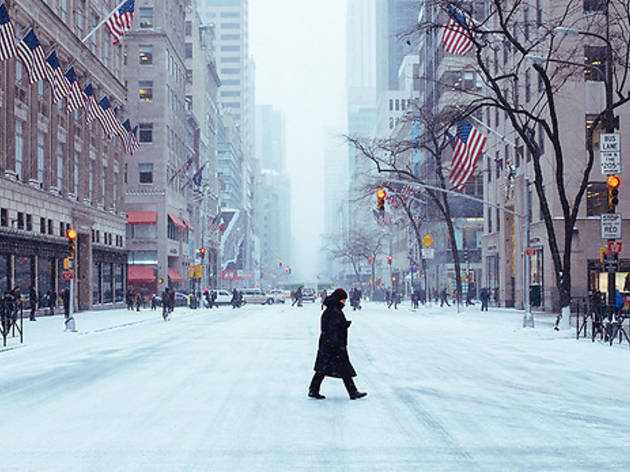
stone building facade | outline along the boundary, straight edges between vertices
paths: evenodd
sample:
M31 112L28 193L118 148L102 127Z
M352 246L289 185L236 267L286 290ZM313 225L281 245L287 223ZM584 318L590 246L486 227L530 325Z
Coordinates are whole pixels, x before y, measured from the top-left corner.
M116 306L123 302L126 276L125 223L123 208L124 184L123 180L125 156L119 138L107 140L97 121L86 126L84 108L68 115L65 110L65 99L58 104L53 103L50 86L44 81L29 85L26 71L19 59L12 58L0 63L0 235L0 292L17 285L27 298L32 286L43 300L48 291L58 294L70 283L62 279L63 259L68 255L66 230L72 228L78 231L78 251L75 257L75 309L83 310ZM97 97L107 96L121 114L126 99L122 76L122 49L113 46L106 30L102 27L85 45L80 40L110 9L110 2L94 1L24 0L7 5L18 40L33 26L46 55L54 48L64 71L73 66L82 87L91 81Z

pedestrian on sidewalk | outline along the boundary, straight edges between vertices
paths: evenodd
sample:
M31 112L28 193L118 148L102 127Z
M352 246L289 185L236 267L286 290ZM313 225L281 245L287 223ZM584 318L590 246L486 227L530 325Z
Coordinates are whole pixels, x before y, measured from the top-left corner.
M71 304L70 295L70 290L71 289L67 288L62 292L62 299L64 307L64 311L65 319L69 319L70 317L70 302Z
M483 288L480 293L481 307L481 311L488 311L488 306L489 294L487 289Z
M351 400L359 399L367 395L367 393L358 391L354 383L353 379L357 374L350 362L347 350L347 343L348 329L351 323L344 316L343 309L348 297L346 292L338 287L324 302L326 308L322 315L320 324L321 332L319 339L319 345L314 369L315 373L310 384L308 397L322 400L326 397L320 394L321 383L326 376L343 379L344 384Z
M443 288L440 294L440 307L441 307L445 304L450 307L450 305L448 302L448 294L446 288Z
M37 299L37 294L33 285L31 285L29 293L29 295L30 315L29 320L32 321L36 321L35 314L37 307L38 300Z
M52 316L55 314L56 301L57 295L53 290L48 290L47 294L47 298L49 310L49 315Z

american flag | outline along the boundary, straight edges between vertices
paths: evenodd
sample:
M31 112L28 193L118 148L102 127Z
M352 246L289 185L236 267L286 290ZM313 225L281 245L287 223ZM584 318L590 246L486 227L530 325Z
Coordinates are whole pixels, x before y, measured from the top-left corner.
M225 230L225 225L222 214L220 211L212 220L209 229L211 234L218 230L221 231Z
M94 96L94 91L90 82L84 89L84 94L86 98L85 103L86 113L85 117L86 119L86 123L89 124L97 118L96 112L97 114L98 104Z
M127 130L117 118L119 109L117 107L114 111L114 129L115 133L121 140L124 149L126 147L128 139L128 134Z
M112 12L105 22L105 26L114 38L113 44L115 45L119 44L120 39L126 31L131 30L134 12L134 0L127 0L126 2Z
M53 102L56 103L66 97L70 92L70 83L64 74L55 51L52 51L46 60L48 73L47 78L51 86L53 93Z
M374 209L371 211L373 212L373 216L376 222L379 226L384 226L385 224L385 213Z
M0 4L0 62L16 55L15 32L14 28L10 20L5 4Z
M95 115L107 137L113 137L116 133L117 127L116 125L117 121L113 113L111 105L106 95L98 102L98 106L95 106Z
M443 30L441 45L445 50L451 54L460 55L464 55L470 51L474 45L472 39L475 35L474 25L471 20L466 18L463 14L452 6L449 6L449 18Z
M139 148L140 146L137 136L138 130L138 125L136 125L132 130L130 133L129 138L129 151L132 156Z
M473 174L479 154L480 154L486 142L486 138L467 121L463 121L457 124L457 132L456 136L449 135L453 149L453 154L449 179L452 185L459 190L463 190Z
M17 55L25 66L29 76L29 83L34 83L42 79L47 78L47 70L46 59L42 47L32 28L18 44L17 49Z
M123 137L123 147L125 152L130 153L130 136L132 132L130 121L131 120L127 119L122 123L123 129L124 127L126 134L124 139Z
M81 89L76 73L73 67L72 67L66 72L65 76L67 79L70 86L70 90L67 98L66 107L66 111L69 113L73 112L86 105L87 96Z

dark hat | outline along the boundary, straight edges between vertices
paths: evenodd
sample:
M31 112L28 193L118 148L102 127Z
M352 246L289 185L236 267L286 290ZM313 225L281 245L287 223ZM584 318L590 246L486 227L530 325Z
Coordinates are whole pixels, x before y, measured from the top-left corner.
M327 297L327 300L329 300L332 302L338 302L342 300L347 300L348 296L345 290L341 288L337 288L334 292Z

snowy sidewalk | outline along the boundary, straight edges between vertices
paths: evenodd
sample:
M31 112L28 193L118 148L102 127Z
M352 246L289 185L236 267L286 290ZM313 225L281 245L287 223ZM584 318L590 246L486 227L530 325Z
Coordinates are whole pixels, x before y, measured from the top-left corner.
M24 346L0 353L0 406L2 414L2 471L169 471L253 472L336 471L382 471L630 470L627 394L630 375L630 350L574 339L574 330L558 333L542 322L533 329L521 329L522 313L505 310L480 311L430 308L387 310L382 304L366 303L362 311L345 310L353 321L349 335L349 354L358 374L356 384L369 395L362 400L350 401L338 379L325 379L321 390L328 398L320 401L306 398L319 334L319 304L306 303L304 307L276 306L190 310L177 307L171 322L163 322L160 312L123 310L77 314L78 333L63 333L63 317L43 318L26 324Z

